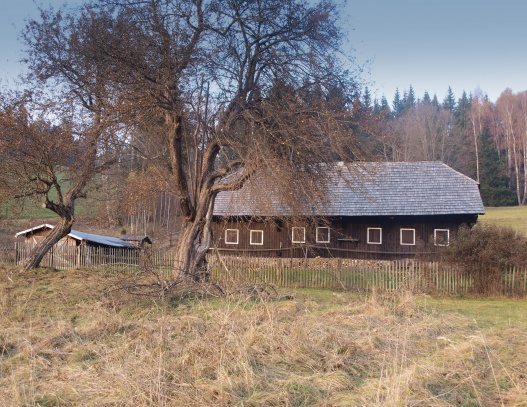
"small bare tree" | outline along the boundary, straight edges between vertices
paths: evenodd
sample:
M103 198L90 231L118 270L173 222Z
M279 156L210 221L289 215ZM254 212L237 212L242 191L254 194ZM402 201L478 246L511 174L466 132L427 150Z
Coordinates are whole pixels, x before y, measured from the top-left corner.
M23 37L28 47L27 60L31 74L25 78L25 84L31 91L31 97L4 103L2 119L2 165L5 169L4 187L10 192L6 197L43 199L44 206L59 215L60 221L50 233L32 252L23 265L23 269L37 267L46 253L56 242L69 233L75 220L75 203L77 199L86 197L87 190L94 187L94 180L114 163L123 135L122 127L117 127L121 101L115 98L106 67L93 65L90 61L98 51L90 48L92 44L86 38L99 31L104 21L100 19L86 19L82 29L73 30L71 19L58 12L41 10L41 23L29 22Z
M103 129L101 124L85 127L79 119L74 125L74 117L54 102L49 102L44 106L33 103L24 96L8 100L4 99L0 114L0 170L3 175L0 182L1 196L4 203L17 204L20 208L26 200L41 201L43 206L59 216L58 224L54 228L34 249L22 265L22 269L37 268L42 259L54 244L69 233L75 220L75 204L78 199L86 197L88 190L94 188L96 176L113 164L115 156L109 150L103 151L101 144L108 142L107 129ZM57 114L60 118L52 118Z

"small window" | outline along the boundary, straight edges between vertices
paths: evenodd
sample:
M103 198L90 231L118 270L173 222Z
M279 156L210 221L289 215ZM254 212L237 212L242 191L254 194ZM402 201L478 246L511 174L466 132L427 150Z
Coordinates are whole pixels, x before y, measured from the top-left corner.
M226 229L225 232L225 244L238 244L239 242L239 233L238 229Z
M263 230L251 230L250 233L250 244L253 245L263 245Z
M382 229L380 228L368 228L367 231L367 243L370 244L382 244Z
M303 227L292 227L292 243L305 243L305 228Z
M415 229L401 229L400 232L400 244L403 245L415 245Z
M434 232L434 245L439 246L448 246L449 244L449 229L435 229Z
M317 227L316 230L316 242L319 243L330 243L330 228L328 227Z

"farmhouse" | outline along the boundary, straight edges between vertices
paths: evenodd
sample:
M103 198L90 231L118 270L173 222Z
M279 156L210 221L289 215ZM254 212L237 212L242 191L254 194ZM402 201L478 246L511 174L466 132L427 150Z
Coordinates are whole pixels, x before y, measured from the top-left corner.
M294 209L284 204L271 183L252 178L239 190L220 193L216 198L213 216L213 248L228 254L248 254L266 257L336 257L366 259L402 259L414 257L420 242L440 246L447 246L462 224L473 225L484 211L478 184L473 180L440 162L347 163L328 164L324 192L325 200Z

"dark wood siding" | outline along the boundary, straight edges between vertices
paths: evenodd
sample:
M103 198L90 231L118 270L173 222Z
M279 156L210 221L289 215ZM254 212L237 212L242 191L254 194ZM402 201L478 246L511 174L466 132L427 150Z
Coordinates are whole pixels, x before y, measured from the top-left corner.
M461 224L474 224L478 215L447 215L441 216L373 217L346 217L314 221L304 221L263 219L215 218L213 228L213 247L226 253L237 254L248 253L265 257L335 257L365 259L398 259L414 257L419 243L425 243L433 240L435 229L448 229L452 240ZM381 228L381 244L368 244L368 228ZM415 230L415 244L401 244L401 229ZM238 230L238 244L228 244L225 240L227 230ZM329 227L329 243L322 243L327 237L327 229L321 229L317 240L317 227L324 228ZM301 242L303 234L301 229L295 229L295 243L293 239L293 228L305 228L305 241ZM251 245L251 231L263 231L255 234ZM369 236L374 240L376 231ZM263 233L263 242L259 243ZM408 243L408 232L406 235Z

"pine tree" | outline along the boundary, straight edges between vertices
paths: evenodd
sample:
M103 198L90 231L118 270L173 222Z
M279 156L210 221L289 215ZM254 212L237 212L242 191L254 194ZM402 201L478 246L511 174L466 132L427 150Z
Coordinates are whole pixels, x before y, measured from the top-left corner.
M371 111L372 107L372 104L371 95L368 87L366 86L362 95L362 101L361 99L362 104L362 108L365 110L367 110Z
M468 114L470 110L470 101L465 91L463 91L462 95L458 102L454 112L456 122L456 126L463 129L467 127L468 119Z
M432 105L439 109L440 105L439 104L438 99L436 94L435 93L432 99Z
M454 110L456 106L455 97L453 92L450 86L448 88L447 94L444 99L442 107L447 110L454 112Z
M373 105L373 112L376 116L377 115L379 114L381 110L381 106L378 99L376 98L374 98Z
M432 102L429 94L426 90L424 93L424 95L422 101L422 103L426 105L430 105Z
M485 206L514 206L517 202L515 192L507 186L510 184L510 179L507 174L506 165L500 158L486 128L481 135L481 161L480 165L481 195L483 202Z
M411 108L415 106L416 102L415 95L412 85L410 85L408 92L406 95L404 102L404 107L406 110Z
M400 96L399 90L397 87L395 93L394 98L392 104L393 110L392 110L394 115L396 116L400 114L402 112L403 108L403 103Z
M384 94L381 99L381 103L380 108L381 108L381 112L385 112L387 114L392 115L392 111L391 110L388 102Z

